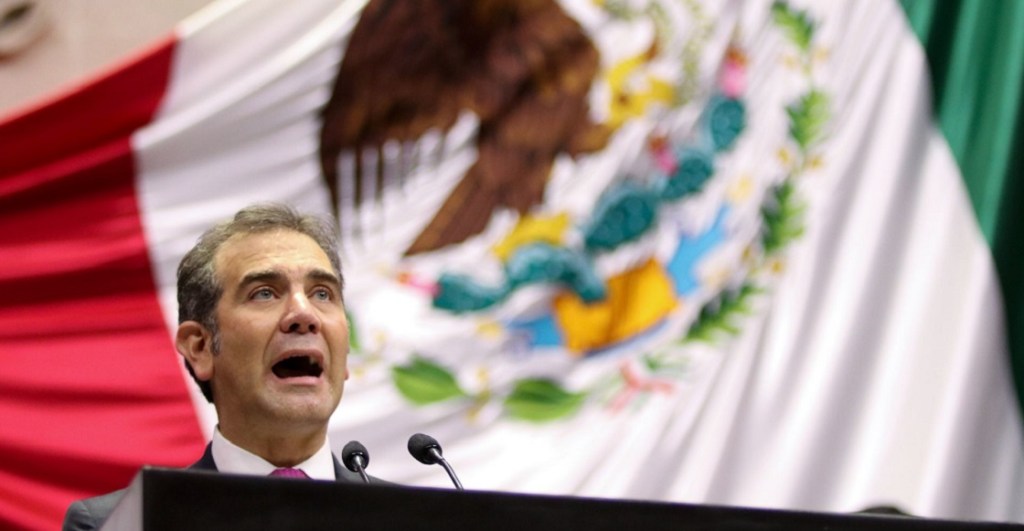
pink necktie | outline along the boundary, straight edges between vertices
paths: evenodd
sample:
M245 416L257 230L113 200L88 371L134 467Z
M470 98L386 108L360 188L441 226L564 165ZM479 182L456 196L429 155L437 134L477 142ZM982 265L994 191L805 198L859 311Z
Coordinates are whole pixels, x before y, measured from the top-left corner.
M299 478L308 479L309 477L305 472L300 469L292 468L277 468L268 475L271 476L276 477Z

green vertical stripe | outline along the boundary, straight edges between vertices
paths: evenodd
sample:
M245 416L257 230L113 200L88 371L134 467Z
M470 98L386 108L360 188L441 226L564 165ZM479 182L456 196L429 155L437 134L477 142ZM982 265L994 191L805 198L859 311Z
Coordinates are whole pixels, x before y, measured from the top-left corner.
M934 107L940 126L958 162L982 230L992 249L1005 301L1010 346L1018 392L1024 402L1024 314L1024 139L1024 0L901 0L911 25L925 47L935 96Z

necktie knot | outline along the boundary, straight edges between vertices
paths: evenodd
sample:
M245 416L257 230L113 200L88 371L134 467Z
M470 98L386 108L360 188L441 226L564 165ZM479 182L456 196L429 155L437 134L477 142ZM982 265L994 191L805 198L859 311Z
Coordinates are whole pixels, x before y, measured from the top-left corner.
M271 476L276 477L299 478L308 479L309 477L305 472L300 469L294 468L277 468L268 475Z

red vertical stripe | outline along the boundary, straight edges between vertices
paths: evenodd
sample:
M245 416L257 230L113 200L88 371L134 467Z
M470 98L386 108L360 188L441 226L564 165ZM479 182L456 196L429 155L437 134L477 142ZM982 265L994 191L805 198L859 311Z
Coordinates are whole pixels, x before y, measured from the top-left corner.
M0 528L57 529L68 504L74 499L125 486L142 463L183 466L197 458L203 446L202 436L158 302L135 191L135 163L129 140L134 131L152 120L168 82L174 44L169 40L113 71L48 104L0 123Z

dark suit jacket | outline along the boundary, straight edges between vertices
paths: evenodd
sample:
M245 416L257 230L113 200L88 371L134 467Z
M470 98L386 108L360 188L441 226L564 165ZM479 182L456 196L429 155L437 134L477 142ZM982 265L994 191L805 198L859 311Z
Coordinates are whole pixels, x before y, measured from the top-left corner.
M125 493L126 488L103 495L77 501L70 505L64 519L62 531L89 531L99 529L103 524ZM362 483L361 477L342 466L337 457L332 454L337 481L351 483ZM191 470L200 470L217 471L212 455L211 446L208 444L202 457L195 463L188 468ZM369 477L372 484L390 484L377 478Z

